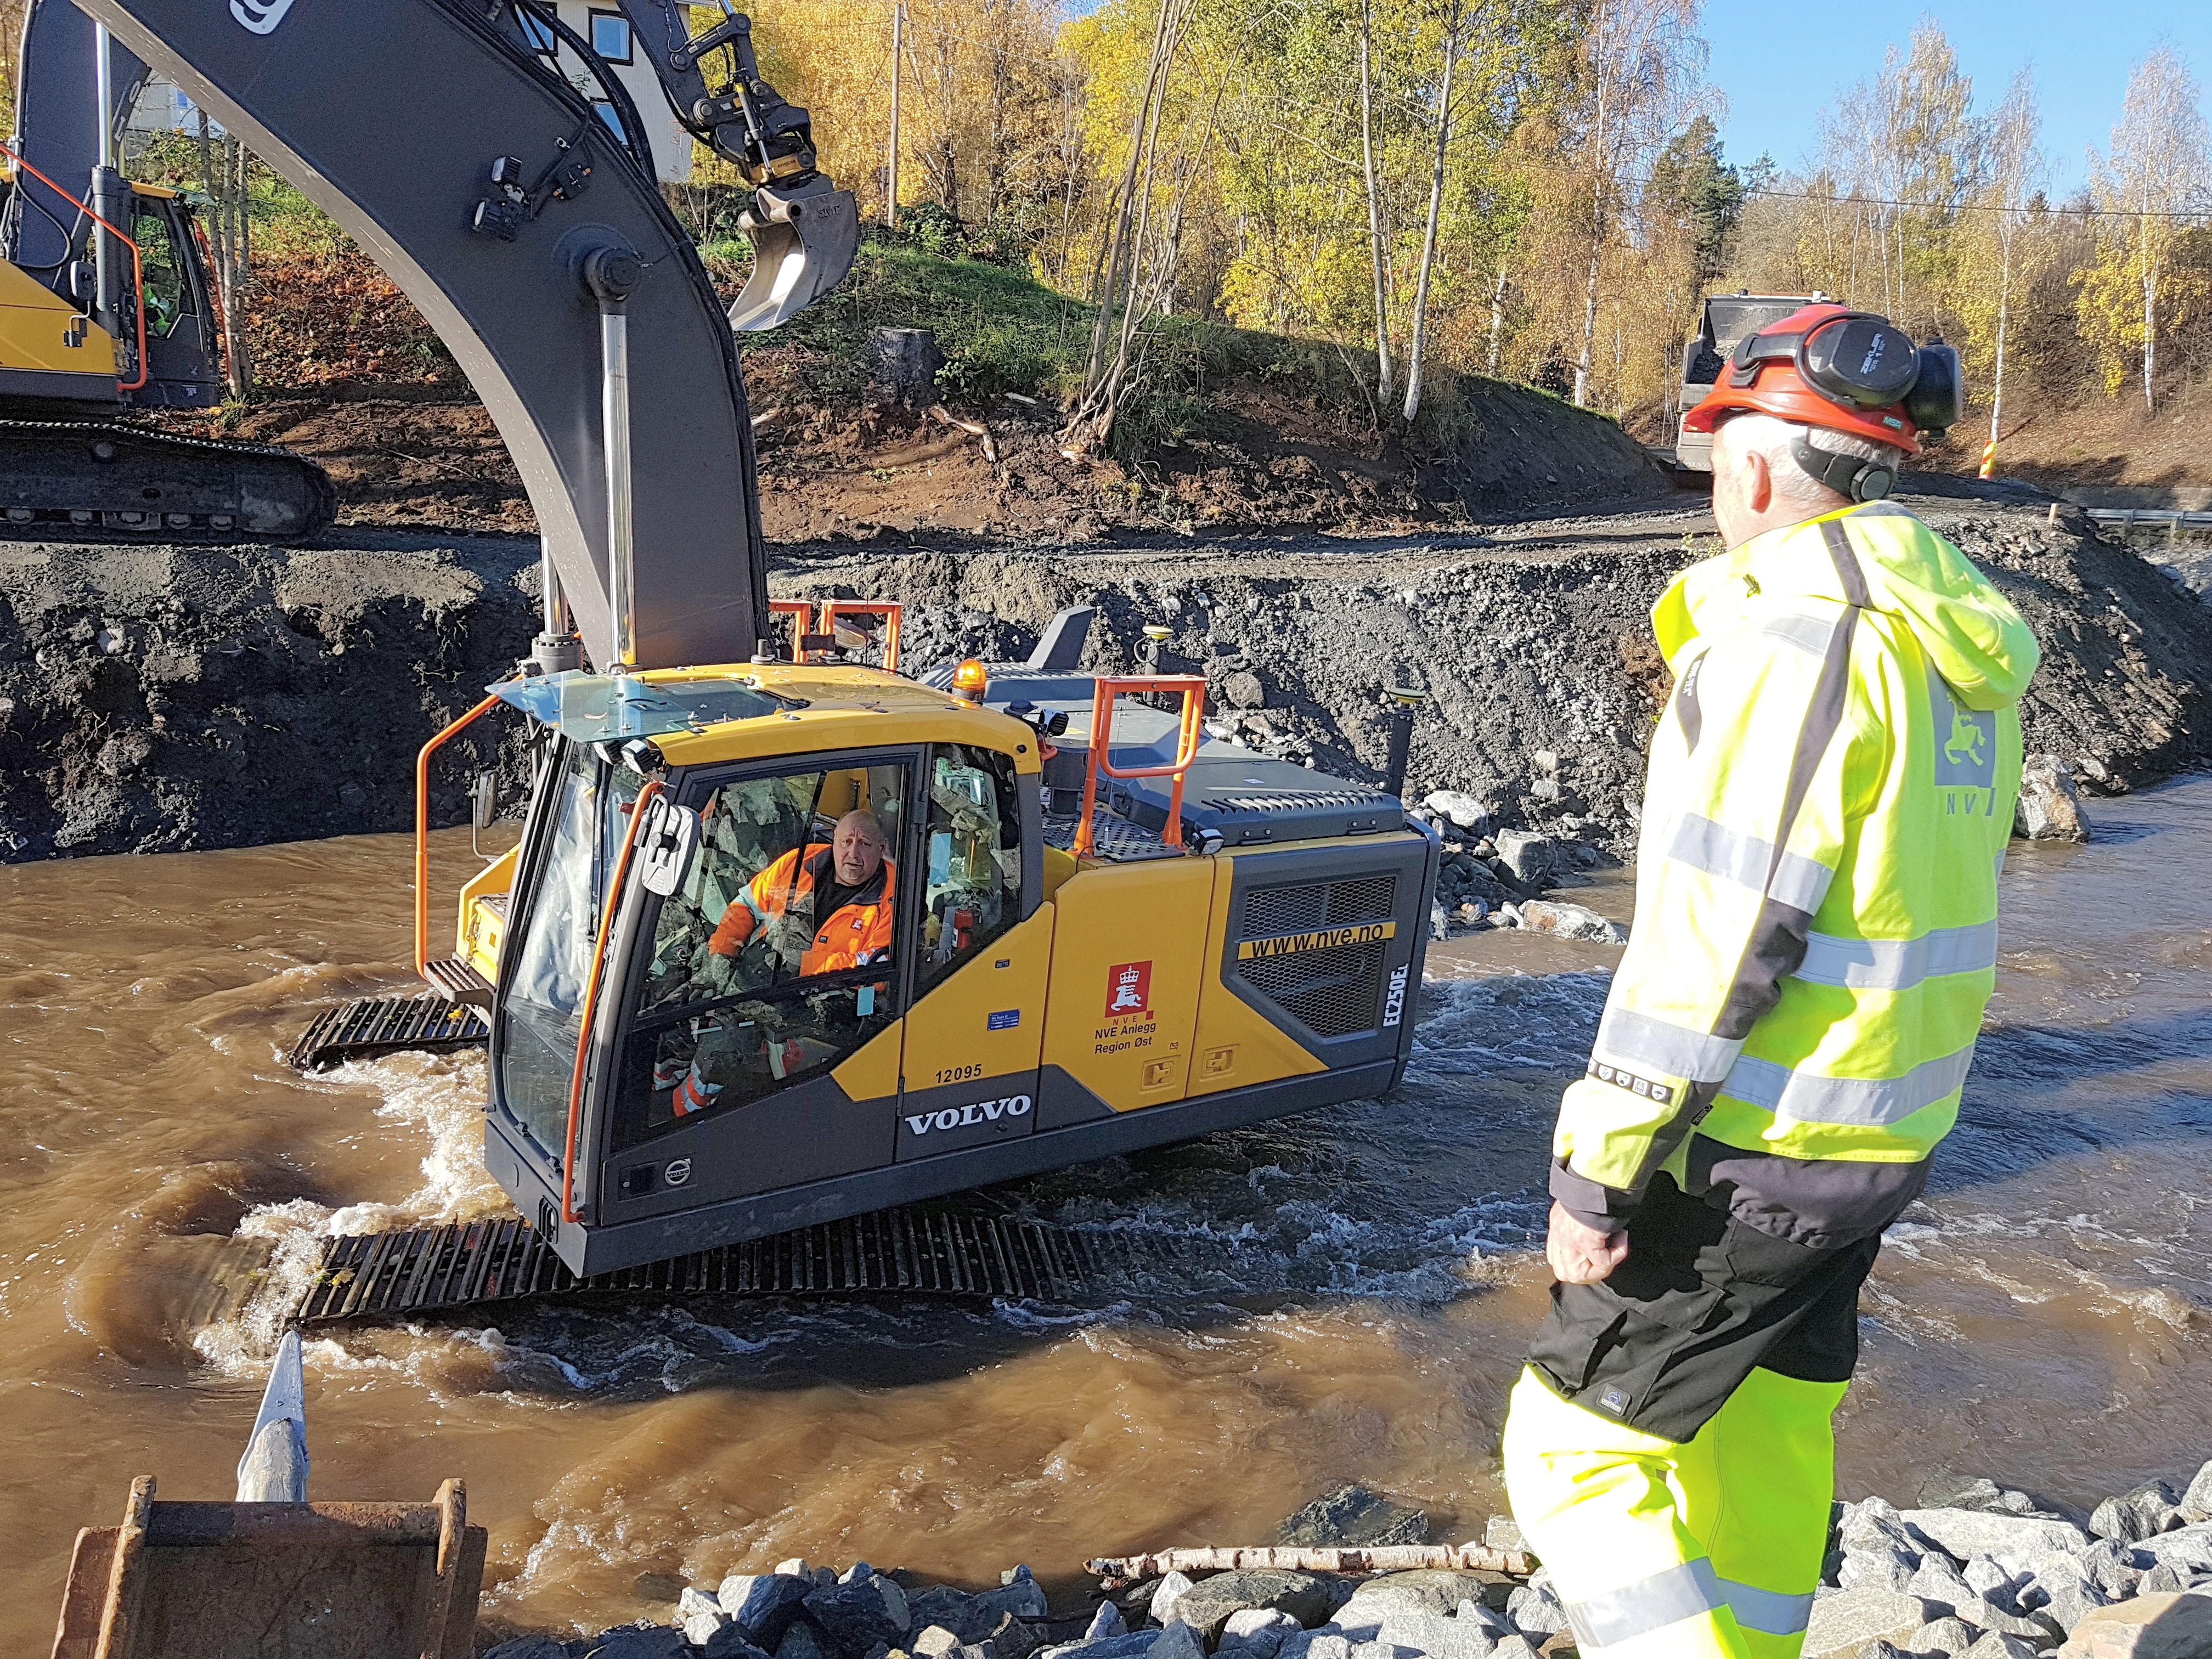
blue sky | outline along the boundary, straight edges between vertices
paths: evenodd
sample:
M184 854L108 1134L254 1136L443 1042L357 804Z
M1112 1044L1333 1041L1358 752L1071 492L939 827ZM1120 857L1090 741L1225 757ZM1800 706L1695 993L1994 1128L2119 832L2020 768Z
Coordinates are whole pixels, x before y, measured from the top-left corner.
M2044 122L2044 144L2060 193L2087 180L2086 146L2106 147L2131 68L2163 40L2178 48L2202 85L2212 74L2212 3L2200 0L1858 0L1838 9L1796 0L1706 0L1703 32L1711 46L1710 76L1729 100L1723 137L1729 159L1744 164L1766 151L1784 168L1800 166L1817 149L1821 114L1854 82L1878 72L1887 43L1905 44L1920 17L1931 15L1944 29L1974 86L1977 108L1994 106L2020 68L2033 68Z

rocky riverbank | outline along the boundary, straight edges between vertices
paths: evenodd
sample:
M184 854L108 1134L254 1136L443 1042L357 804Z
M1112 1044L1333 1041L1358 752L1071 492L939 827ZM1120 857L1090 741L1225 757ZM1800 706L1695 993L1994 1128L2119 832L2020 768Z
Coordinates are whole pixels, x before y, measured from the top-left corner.
M1523 521L1437 538L1165 537L1107 549L955 538L928 546L821 542L784 549L770 574L776 593L899 599L907 670L970 653L1001 659L1025 654L1052 612L1073 603L1097 607L1085 667L1122 672L1141 659L1146 625L1167 628L1159 666L1204 673L1218 726L1258 749L1364 781L1382 777L1389 732L1382 688L1411 678L1430 693L1413 733L1412 793L1451 791L1465 805L1448 817L1474 841L1521 829L1617 858L1629 854L1642 787L1642 746L1669 681L1649 636L1648 606L1678 569L1717 549L1707 515L1686 502L1595 517ZM529 538L353 530L311 549L199 548L0 542L0 860L235 846L410 826L414 751L526 650L534 629L535 545ZM2097 538L2086 517L2016 485L1969 486L1927 477L1907 502L1964 548L2020 605L2045 645L2045 665L2022 706L2029 750L2094 795L2212 763L2212 607L2124 548ZM496 757L464 748L440 769L439 817L455 821L469 771ZM1507 902L1470 879L1452 902Z
M1102 1578L1096 1589L1051 1597L1024 1566L1002 1573L999 1587L974 1594L859 1563L841 1571L792 1559L765 1573L733 1572L714 1586L684 1586L669 1621L618 1626L577 1641L526 1634L495 1646L486 1659L1568 1659L1579 1640L1547 1570L1526 1553L1518 1528L1502 1516L1490 1521L1484 1545L1454 1553L1507 1567L1433 1567L1380 1573L1265 1568ZM1904 1510L1877 1497L1835 1506L1821 1582L1813 1601L1802 1659L2203 1659L2212 1653L2212 1462L2180 1488L2159 1480L2107 1499L2087 1516L2048 1507L1986 1480L1933 1479ZM1426 1516L1352 1486L1318 1499L1285 1524L1283 1542L1314 1549L1417 1545L1426 1536Z

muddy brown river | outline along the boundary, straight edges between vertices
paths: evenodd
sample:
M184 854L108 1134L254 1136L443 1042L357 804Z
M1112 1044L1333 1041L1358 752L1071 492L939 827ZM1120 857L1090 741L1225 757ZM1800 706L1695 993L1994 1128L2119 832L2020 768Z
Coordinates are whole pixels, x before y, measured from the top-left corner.
M1264 1543L1288 1510L1352 1479L1425 1506L1442 1535L1462 1536L1502 1504L1494 1449L1504 1400L1547 1279L1532 1244L1552 1110L1595 1030L1612 952L1492 936L1436 953L1411 1079L1400 1095L1018 1184L1000 1196L1061 1223L1222 1241L1232 1267L1194 1284L1132 1283L1086 1306L730 1301L500 1310L496 1323L358 1331L307 1345L313 1495L426 1500L444 1476L466 1478L471 1516L490 1528L486 1622L569 1632L667 1611L676 1583L791 1555L903 1565L972 1586L1018 1559L1065 1579L1091 1554L1183 1541ZM167 1498L228 1498L281 1310L324 1231L463 1218L503 1207L477 1157L480 1056L393 1058L305 1080L279 1058L315 1006L408 987L408 842L380 836L215 854L79 860L1 868L0 1031L0 1647L44 1650L76 1528L115 1519L134 1474L153 1472ZM1909 1500L1936 1471L1978 1473L2076 1505L2212 1455L2212 777L2093 805L2100 841L2084 848L2015 847L2004 876L2005 951L1960 1129L1942 1150L1931 1194L1894 1228L1863 1306L1866 1358L1840 1429L1843 1491ZM243 1314L205 1322L212 1279L239 1256L238 1234L274 1242L277 1268ZM439 870L453 884L473 867L465 835L441 838Z

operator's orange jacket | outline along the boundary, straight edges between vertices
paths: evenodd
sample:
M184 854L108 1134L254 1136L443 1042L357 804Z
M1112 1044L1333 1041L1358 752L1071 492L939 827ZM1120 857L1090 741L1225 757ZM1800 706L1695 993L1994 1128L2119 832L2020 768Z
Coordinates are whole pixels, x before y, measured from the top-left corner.
M892 942L896 872L894 861L886 859L871 880L831 916L817 919L815 935L801 958L801 975L814 975L887 960ZM813 843L787 854L764 868L728 906L710 941L710 951L722 956L735 955L761 921L783 913L787 904L835 883L833 848L826 843Z

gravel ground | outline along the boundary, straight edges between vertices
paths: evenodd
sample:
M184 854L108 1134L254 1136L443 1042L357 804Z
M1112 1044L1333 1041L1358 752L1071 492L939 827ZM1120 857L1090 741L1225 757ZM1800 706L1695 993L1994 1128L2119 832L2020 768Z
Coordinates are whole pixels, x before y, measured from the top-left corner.
M1642 784L1641 746L1668 685L1644 616L1674 572L1717 548L1702 505L1688 496L1593 516L1490 524L1447 535L1158 537L1121 545L1042 548L950 536L928 547L814 542L783 550L771 574L775 592L901 599L908 670L955 655L1019 656L1060 606L1088 602L1100 608L1085 665L1123 670L1138 662L1146 623L1170 627L1161 667L1207 675L1210 711L1256 746L1358 779L1380 779L1388 735L1381 687L1417 677L1431 694L1417 725L1410 779L1418 793L1449 787L1495 803L1504 821L1555 829L1626 854ZM414 751L526 649L534 630L535 545L530 538L349 529L313 548L137 546L0 541L0 860L251 844L410 826ZM2118 790L2212 761L2212 610L2167 573L2093 533L2085 516L2024 488L1923 481L1950 493L1907 499L2013 595L2045 643L2045 665L2023 706L2031 752L2053 752L2091 792ZM464 741L441 774L440 817L458 818L465 776L488 760Z

